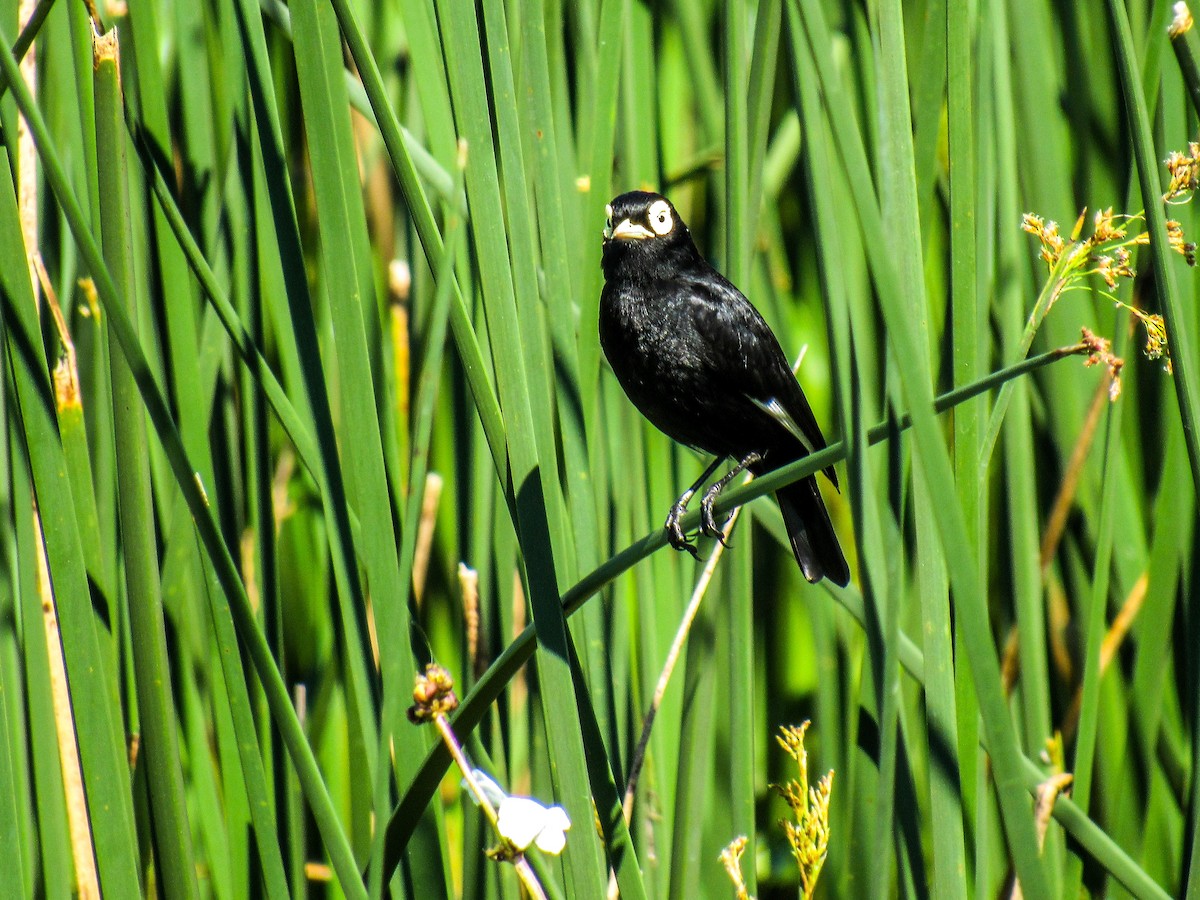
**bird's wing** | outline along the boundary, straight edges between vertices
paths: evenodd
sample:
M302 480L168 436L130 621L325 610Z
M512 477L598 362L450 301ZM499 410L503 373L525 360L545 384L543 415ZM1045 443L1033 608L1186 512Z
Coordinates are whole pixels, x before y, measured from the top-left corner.
M810 406L794 375L777 339L762 316L736 287L711 268L704 276L690 279L685 288L692 299L691 308L694 325L721 362L727 383L739 389L758 407L771 416L798 439L809 453L825 448L826 443Z
M789 413L782 403L777 398L772 397L766 401L750 396L751 402L758 408L769 415L800 441L809 454L820 448L814 447L810 439L801 427Z

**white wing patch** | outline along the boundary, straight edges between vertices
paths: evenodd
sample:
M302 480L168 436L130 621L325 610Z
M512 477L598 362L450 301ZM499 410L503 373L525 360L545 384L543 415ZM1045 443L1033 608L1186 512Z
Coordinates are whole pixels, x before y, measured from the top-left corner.
M811 442L799 426L784 408L777 398L772 397L764 401L747 395L750 400L759 408L777 421L796 437L810 454L816 452Z

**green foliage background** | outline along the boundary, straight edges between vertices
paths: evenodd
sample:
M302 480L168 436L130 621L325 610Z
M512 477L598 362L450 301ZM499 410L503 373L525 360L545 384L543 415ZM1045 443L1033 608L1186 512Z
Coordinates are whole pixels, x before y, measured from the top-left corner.
M43 0L23 34L14 0L3 2L0 36L23 57L35 33L33 94L1 53L0 275L5 438L0 455L0 885L12 896L295 896L518 897L513 871L483 855L496 839L462 791L433 730L407 721L414 675L431 659L449 668L463 703L453 725L474 761L511 792L563 805L573 822L563 857L532 857L550 897L604 897L611 873L623 897L732 897L717 853L739 834L750 838L742 872L757 897L792 896L800 883L768 784L795 775L772 734L807 718L810 776L836 770L822 896L997 897L1018 877L1025 896L1200 896L1200 622L1195 599L1198 374L1196 280L1165 242L1165 212L1195 235L1191 206L1163 207L1164 158L1197 134L1187 36L1172 53L1166 2L707 0L290 0L133 1L99 10L120 51L95 61L88 6ZM802 581L771 500L749 502L707 592L656 722L628 828L619 809L642 720L701 566L662 547L661 518L705 462L652 430L627 403L598 352L599 240L608 198L636 186L668 192L706 252L751 297L781 337L835 449L732 493L737 503L838 459L844 493L826 495L855 573L846 591ZM1174 374L1141 357L1142 334L1096 278L1056 302L1029 345L1022 337L1048 276L1020 216L1034 210L1069 231L1081 208L1145 213L1151 237L1116 296L1166 320ZM1126 362L1113 404L1103 369L1045 352L1077 343L1083 325L1108 338ZM1032 795L1060 769L1075 777L1041 840ZM39 253L64 319L32 291L27 251ZM477 602L467 600L460 562L477 572ZM22 149L19 112L29 121L37 156Z

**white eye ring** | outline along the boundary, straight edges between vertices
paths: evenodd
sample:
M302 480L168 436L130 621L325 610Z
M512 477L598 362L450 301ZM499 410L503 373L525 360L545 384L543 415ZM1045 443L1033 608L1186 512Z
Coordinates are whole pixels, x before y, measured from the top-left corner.
M648 211L648 218L651 229L659 236L664 236L672 231L674 224L669 203L665 200L660 199L652 203Z

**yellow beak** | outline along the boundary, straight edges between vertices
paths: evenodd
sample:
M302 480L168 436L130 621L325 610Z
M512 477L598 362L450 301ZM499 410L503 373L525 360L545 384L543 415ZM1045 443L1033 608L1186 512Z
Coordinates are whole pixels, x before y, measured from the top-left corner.
M642 225L634 223L629 219L624 219L606 236L610 239L625 240L639 240L653 238L654 233Z

